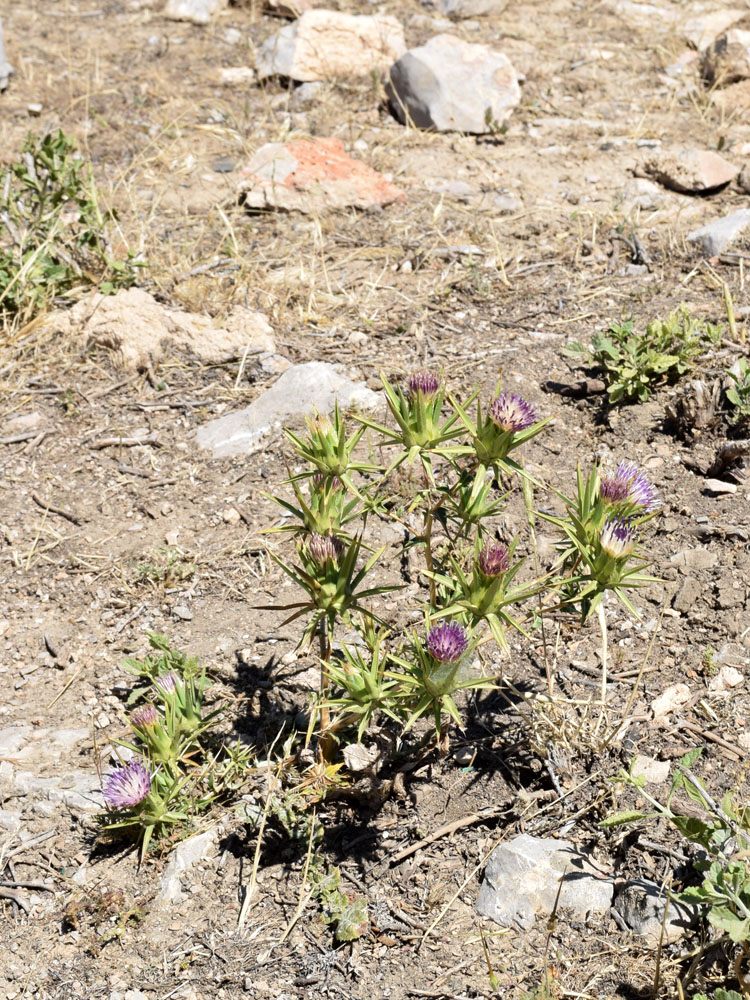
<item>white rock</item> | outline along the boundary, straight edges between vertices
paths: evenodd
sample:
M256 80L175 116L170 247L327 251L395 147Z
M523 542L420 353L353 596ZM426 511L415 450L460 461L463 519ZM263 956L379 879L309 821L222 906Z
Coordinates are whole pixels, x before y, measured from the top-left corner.
M197 25L207 25L218 11L227 5L228 0L169 0L163 14L169 20L187 21Z
M704 480L703 486L706 491L716 494L732 494L736 493L738 488L736 484L726 482L721 480L708 478L708 479Z
M634 776L644 778L646 784L653 784L658 785L667 781L670 771L670 765L668 761L658 761L646 755L638 754L635 759L632 766L632 772Z
M711 680L709 684L709 690L716 693L724 693L738 686L744 682L744 677L742 673L734 667L724 665Z
M4 91L7 87L9 82L9 77L14 73L14 69L8 62L5 54L2 22L0 19L0 91Z
M750 226L750 209L741 209L714 221L703 227L690 233L687 237L688 242L698 243L705 254L709 257L717 256L733 241L742 235Z
M470 43L450 34L440 34L429 40L425 45L409 50L391 68L387 91L395 116L403 123L409 120L419 128L482 134L494 132L506 120L520 101L521 95L516 72L507 56L483 45Z
M559 906L572 909L580 920L590 914L608 913L613 895L613 880L594 868L586 856L578 852L571 841L539 838L522 834L493 850L488 862L476 906L478 912L504 926L516 925L523 929L531 928L536 914L551 915L557 900Z
M31 737L33 733L32 727L26 726L14 726L0 730L0 757L12 758L16 754L24 747Z
M182 842L175 850L162 876L161 887L157 900L162 904L172 903L177 901L182 897L180 877L190 870L192 866L212 853L218 838L218 827L215 826Z
M229 87L251 85L255 83L257 79L257 73L253 68L244 66L238 67L222 67L219 71L219 83L224 86L231 86Z
M732 24L744 16L748 11L740 9L724 8L700 14L686 21L682 29L683 35L688 42L699 50L705 49Z
M652 701L651 708L657 720L676 710L690 700L690 691L687 685L683 683L677 683L667 688L662 694Z
M259 79L277 75L299 81L315 81L342 78L359 77L387 67L404 52L406 48L402 26L396 18L386 15L352 15L324 9L307 10L297 21L284 27L264 42L258 52L257 67Z
M367 748L361 744L350 744L343 748L342 754L346 767L353 772L360 772L365 771L370 768L379 756L379 752L376 746L372 746Z
M333 365L322 362L310 362L288 368L267 391L249 406L204 424L197 432L197 441L200 446L212 451L214 458L253 453L263 439L275 429L296 416L312 414L315 409L321 414L330 412L337 401L342 408L357 407L367 410L374 409L380 402L380 396L362 384L355 383L339 373Z

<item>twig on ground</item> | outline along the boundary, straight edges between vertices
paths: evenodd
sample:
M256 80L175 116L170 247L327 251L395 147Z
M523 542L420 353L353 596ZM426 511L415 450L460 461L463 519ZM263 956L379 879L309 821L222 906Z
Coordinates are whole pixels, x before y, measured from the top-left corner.
M431 834L417 842L403 849L390 859L390 865L396 865L422 848L462 828L510 813L513 809L508 807L508 803L504 803L503 806L492 806L453 821L440 827Z
M53 505L39 497L36 493L31 492L31 499L40 507L48 512L64 518L78 527L81 523L81 519L76 515L63 509Z

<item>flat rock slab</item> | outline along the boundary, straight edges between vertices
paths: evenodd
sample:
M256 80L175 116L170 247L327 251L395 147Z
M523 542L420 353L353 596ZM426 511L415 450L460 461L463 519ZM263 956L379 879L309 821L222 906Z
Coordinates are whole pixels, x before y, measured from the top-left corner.
M406 50L402 24L390 15L355 15L321 9L307 10L293 23L284 27L266 40L258 51L256 67L260 80L275 75L300 82L365 77L374 70L384 70Z
M182 878L197 863L213 853L218 839L218 827L213 827L183 841L174 851L162 875L160 891L156 899L161 905L178 902L182 897Z
M248 407L223 416L200 427L197 433L197 441L200 446L211 451L216 458L253 453L273 430L295 417L332 411L336 402L343 408L350 407L372 410L380 403L380 396L362 384L355 383L339 373L333 365L322 362L311 362L289 367L270 388Z
M668 899L667 894L654 883L646 880L634 880L628 882L618 890L614 903L614 907L632 931L656 947L662 938L666 942L680 939L697 921L697 908Z
M611 905L614 888L612 879L601 875L585 855L578 852L573 843L565 840L551 840L522 834L495 849L488 862L476 906L478 912L505 927L515 925L525 930L531 927L537 914L549 915L553 912L559 891L559 907L572 909L579 918L585 919L588 915L608 912Z
M666 187L683 193L702 193L714 190L726 185L739 173L740 168L735 166L716 153L708 150L686 149L678 152L666 152L654 154L643 163L644 171Z
M111 350L125 368L142 370L161 359L170 349L177 347L189 350L203 361L220 364L248 353L274 352L275 346L271 328L264 314L242 307L235 307L226 319L219 323L207 316L165 308L143 289L131 288L107 297L96 292L79 301L69 311L53 313L47 322L62 332L75 337L84 347L88 344Z
M247 166L239 172L238 196L246 207L256 209L277 209L307 213L320 213L327 210L349 208L367 209L405 199L404 192L365 163L348 156L340 139L335 138L293 140L287 143L271 143L261 147Z
M408 120L419 128L441 131L457 131L475 134L487 134L497 130L520 101L521 95L516 72L507 56L484 45L470 43L450 34L438 34L422 46L409 50L391 67L387 92L394 114L403 124Z
M687 237L688 242L697 243L705 255L709 257L717 256L731 243L742 235L750 226L750 209L742 209L716 220L701 228L690 233Z

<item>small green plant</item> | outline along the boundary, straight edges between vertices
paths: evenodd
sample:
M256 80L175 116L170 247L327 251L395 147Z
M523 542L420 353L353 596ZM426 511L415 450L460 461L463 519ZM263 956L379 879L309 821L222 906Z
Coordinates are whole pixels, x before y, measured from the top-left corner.
M369 928L369 919L366 900L362 898L351 899L341 888L341 876L337 867L326 868L323 859L316 856L311 862L309 871L313 894L321 908L323 922L332 927L336 941L345 942L358 939Z
M595 333L588 346L578 342L568 344L565 351L583 362L592 362L601 370L608 389L609 404L646 400L658 385L676 380L693 368L696 359L711 346L721 341L722 328L698 319L683 305L664 319L657 318L647 325L645 332L637 332L633 317L610 325L606 333Z
M732 406L732 411L729 418L733 424L744 424L750 421L750 366L745 358L740 358L734 366L726 372L727 377L731 380L731 384L726 388L726 398Z
M713 998L709 998L706 994L701 993L693 995L693 1000L744 1000L743 996L738 992L734 990L726 990L721 988L717 988L713 995Z
M645 790L645 777L623 770L613 779L614 783L632 787L653 808L649 812L633 809L613 814L600 823L603 828L660 818L665 819L689 842L699 847L703 853L703 858L693 862L696 873L701 876L701 883L673 894L675 899L701 908L712 926L742 948L738 955L737 970L741 961L749 955L750 927L750 808L738 802L731 791L726 793L720 803L716 801L691 769L700 756L701 748L696 748L683 756L678 763L664 804ZM671 806L677 793L683 793L703 812L703 816L687 815Z
M107 809L101 824L110 835L127 835L139 842L141 859L146 854L152 840L194 828L198 819L217 799L234 797L242 786L251 764L252 751L240 744L227 748L214 738L211 731L223 708L204 711L204 697L207 684L205 673L194 660L172 650L164 637L153 634L148 637L156 653L141 662L130 659L126 665L130 672L152 679L149 687L136 689L136 698L147 692L151 697L129 714L132 739L112 741L125 751L126 760L103 779L102 789Z
M4 224L0 233L0 312L26 320L43 309L55 297L74 294L75 290L95 287L108 294L117 289L130 287L136 279L137 269L144 265L129 254L124 261L114 258L108 239L108 230L116 219L113 211L101 207L93 179L91 166L77 154L74 140L59 129L37 138L30 136L25 143L20 158L8 168L0 196L0 218Z
M165 587L175 586L193 576L195 572L195 563L185 557L184 553L180 549L170 546L154 549L145 560L136 564L134 570L134 578L136 583L149 583L156 586Z

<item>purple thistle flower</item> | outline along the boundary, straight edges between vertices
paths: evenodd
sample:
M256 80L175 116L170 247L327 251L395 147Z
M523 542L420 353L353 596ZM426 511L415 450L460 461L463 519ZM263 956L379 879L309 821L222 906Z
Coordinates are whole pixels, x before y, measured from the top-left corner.
M503 391L491 402L488 412L490 419L503 431L514 433L524 430L534 424L539 418L533 405L520 395Z
M479 554L477 563L480 570L486 577L496 577L507 571L509 567L510 561L508 549L504 545L488 542Z
M409 392L413 395L417 395L420 391L424 397L428 398L436 394L440 385L440 380L438 375L429 371L416 371L409 376L408 383Z
M466 632L458 622L444 621L430 629L427 636L427 647L430 654L437 661L447 663L457 662L465 654L469 641Z
M627 556L632 552L635 544L635 533L630 522L622 517L616 517L607 519L601 532L600 541L602 549L611 557L617 559Z
M174 671L171 670L155 679L154 686L162 696L169 696L176 693L179 681Z
M336 535L321 535L316 533L312 533L307 544L307 550L309 555L319 566L324 567L328 561L338 566L338 561L344 550L344 544Z
M160 717L154 705L149 703L138 708L133 711L130 717L131 724L136 728L147 729L159 725Z
M110 808L119 809L137 805L147 797L151 789L151 778L148 770L140 761L134 760L124 766L117 769L105 779L102 791L106 802Z
M645 512L650 513L656 510L661 506L661 502L657 497L655 488L634 463L621 462L614 475L602 477L600 490L602 499L607 503L614 504L628 501L641 507Z

